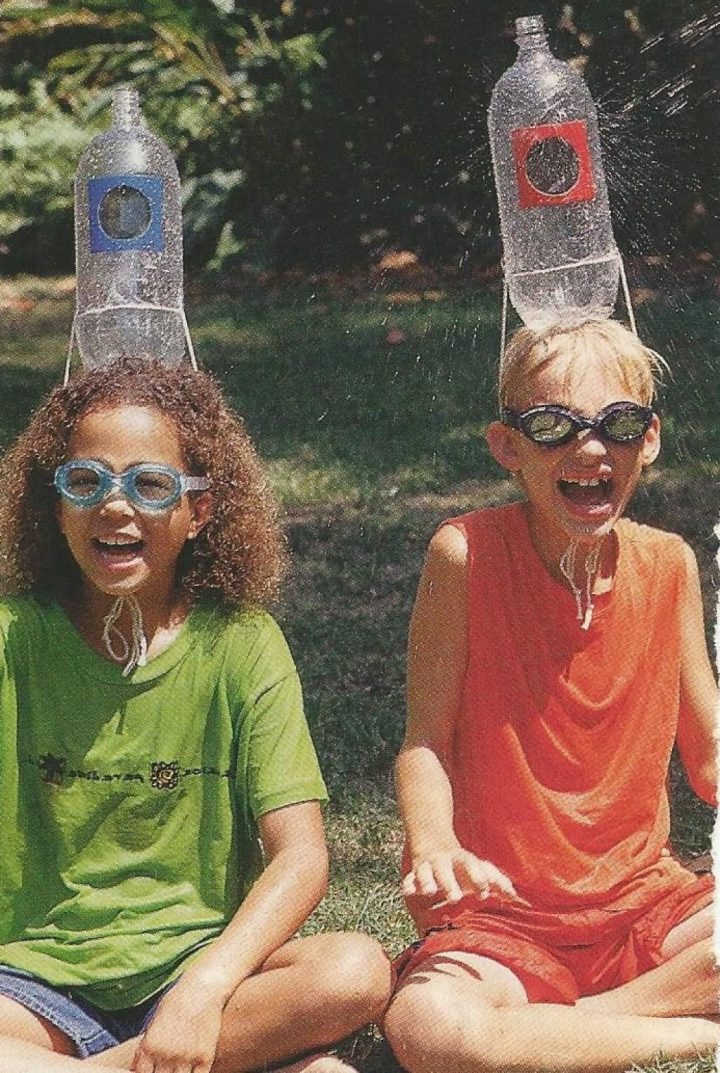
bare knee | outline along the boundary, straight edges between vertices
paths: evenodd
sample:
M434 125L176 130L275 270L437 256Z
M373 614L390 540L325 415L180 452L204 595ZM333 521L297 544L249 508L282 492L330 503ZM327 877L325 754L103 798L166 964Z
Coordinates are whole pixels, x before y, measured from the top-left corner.
M719 973L714 947L714 942L712 938L706 938L687 948L684 953L691 960L698 979L702 981L711 980L717 980Z
M323 961L330 987L356 1010L360 1024L379 1018L384 1011L390 998L392 983L392 973L390 963L381 946L376 940L364 933L336 933L321 937L326 941L326 948L323 952Z
M410 1073L423 1073L452 1068L454 1059L465 1051L469 1027L477 1040L494 1034L493 1024L497 1017L497 1009L479 995L468 1001L467 990L478 986L471 983L465 984L452 977L429 974L416 981L412 979L400 988L392 1000L384 1020L383 1031L399 1063ZM475 1050L478 1072L491 1068Z
M350 1032L381 1015L386 1007L391 993L392 977L390 962L378 942L366 934L337 932L321 934L291 941L269 958L264 969L291 968L303 978L314 993L316 1002L333 1018L339 1018Z
M718 966L715 955L713 938L705 938L684 947L677 952L668 954L664 946L661 952L666 955L664 965L669 963L678 964L682 961L690 971L695 984L716 987L719 975Z
M664 960L668 960L684 950L706 940L711 940L714 934L715 926L715 913L714 908L711 904L677 924L667 935L661 948L661 955Z

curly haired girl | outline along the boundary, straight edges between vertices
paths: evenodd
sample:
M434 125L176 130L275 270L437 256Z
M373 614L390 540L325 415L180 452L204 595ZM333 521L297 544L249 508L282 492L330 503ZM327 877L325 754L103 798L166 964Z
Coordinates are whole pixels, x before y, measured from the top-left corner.
M379 947L365 935L293 936L325 892L327 861L320 807L326 794L304 718L297 674L282 635L264 607L275 592L286 556L273 504L251 441L210 376L139 359L125 359L54 390L5 458L0 476L4 489L0 528L4 598L0 605L0 822L5 842L0 867L0 1039L5 1073L80 1069L77 1058L143 1073L200 1073L267 1068L340 1039L380 1012L388 997L390 969ZM348 1068L334 1058L313 1056L291 1066L316 1072Z

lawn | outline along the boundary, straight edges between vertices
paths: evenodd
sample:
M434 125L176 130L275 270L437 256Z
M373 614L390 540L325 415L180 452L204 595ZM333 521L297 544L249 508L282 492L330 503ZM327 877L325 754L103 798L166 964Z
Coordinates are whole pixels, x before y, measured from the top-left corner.
M230 295L196 297L187 312L200 364L213 370L246 419L265 459L282 504L294 566L277 614L289 637L304 683L308 715L332 797L327 816L334 865L331 890L309 928L362 928L379 937L393 955L413 936L395 882L402 840L392 798L391 764L402 737L405 632L425 546L442 517L513 498L514 489L491 460L481 433L494 414L493 383L498 344L500 294L495 290L417 295L299 286L277 293L256 290ZM673 371L662 398L665 437L662 457L638 494L631 513L639 519L683 533L700 559L710 640L715 613L713 528L720 514L720 400L717 386L718 345L715 310L709 301L675 306L656 299L638 309L641 336L669 357ZM67 281L0 283L1 440L4 445L22 426L33 404L61 375L72 313L72 297ZM679 851L691 856L708 848L713 817L674 770L673 834ZM381 1044L367 1034L350 1046L365 1073L381 1073L394 1067ZM710 1072L711 1064L659 1065L653 1069Z

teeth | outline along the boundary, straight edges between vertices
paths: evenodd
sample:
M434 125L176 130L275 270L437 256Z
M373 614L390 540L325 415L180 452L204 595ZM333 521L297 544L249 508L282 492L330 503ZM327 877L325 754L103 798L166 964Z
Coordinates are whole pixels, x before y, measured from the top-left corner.
M606 483L606 480L598 478L590 479L586 479L564 478L565 482L568 483L578 485L582 487L598 487L602 484Z
M112 538L100 539L100 543L109 546L129 546L127 547L133 546L139 542L137 539L129 538Z

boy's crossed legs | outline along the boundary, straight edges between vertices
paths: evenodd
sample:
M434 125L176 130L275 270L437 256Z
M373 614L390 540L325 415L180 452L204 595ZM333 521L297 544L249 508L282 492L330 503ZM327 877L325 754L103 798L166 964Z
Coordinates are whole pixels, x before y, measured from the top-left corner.
M718 979L712 949L713 912L709 905L671 930L661 948L663 964L608 992L578 1000L574 1006L547 1002L529 1003L525 987L511 970L493 959L466 952L449 950L429 957L410 973L396 995L385 1018L385 1033L400 1063L412 1073L452 1069L453 1073L587 1073L619 1073L635 1063L650 1062L661 1053L673 1058L691 1058L720 1045L720 1026L712 1020L718 1013Z
M260 971L241 983L225 1008L217 1054L211 1073L236 1073L279 1066L293 1055L316 1051L343 1038L383 1012L389 994L391 970L377 943L365 935L336 933L291 940L272 955ZM2 1051L2 1073L72 1073L84 1065L114 1073L129 1070L139 1041L135 1038L84 1061L73 1057L75 1049L67 1038L14 1001L0 995L0 1047ZM317 1056L281 1067L289 1073L340 1073L350 1068L335 1058Z

